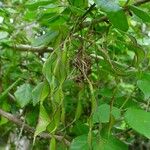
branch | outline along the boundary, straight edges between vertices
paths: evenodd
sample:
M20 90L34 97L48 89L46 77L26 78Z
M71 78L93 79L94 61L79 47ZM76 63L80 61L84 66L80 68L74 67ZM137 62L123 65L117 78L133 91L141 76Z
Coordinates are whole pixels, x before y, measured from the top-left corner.
M16 124L16 125L21 127L24 126L24 130L28 131L29 133L34 134L35 130L35 129L26 124L23 123L25 122L23 122L19 119L10 113L3 111L5 110L0 109L0 115L6 118L10 121ZM61 142L63 141L67 146L70 146L70 142L62 136L58 135L54 135L54 136L56 139L57 140ZM38 136L45 139L48 139L52 138L52 135L48 133L42 133Z
M19 45L11 46L10 47L20 51L28 51L40 53L49 52L53 51L53 48L49 47L46 47L42 46L36 47L28 45L21 45L23 44Z
M136 6L137 6L150 2L150 0L139 0L133 4L135 5Z

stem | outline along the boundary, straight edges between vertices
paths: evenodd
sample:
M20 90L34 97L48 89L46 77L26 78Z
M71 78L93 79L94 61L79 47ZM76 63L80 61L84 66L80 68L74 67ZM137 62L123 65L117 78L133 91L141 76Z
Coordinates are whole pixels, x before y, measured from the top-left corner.
M8 94L10 90L19 83L22 79L20 78L18 79L9 87L3 92L1 93L0 98L1 99L5 96L7 95L7 92Z

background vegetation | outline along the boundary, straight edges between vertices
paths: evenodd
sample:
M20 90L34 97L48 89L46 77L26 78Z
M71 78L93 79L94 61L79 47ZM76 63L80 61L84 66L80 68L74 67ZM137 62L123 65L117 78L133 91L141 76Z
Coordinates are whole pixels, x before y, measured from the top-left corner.
M1 0L0 3L0 149L14 149L19 150L24 149L28 150L32 149L39 150L64 150L68 149L73 150L125 150L129 149L140 150L146 150L150 149L150 64L150 0L62 0Z

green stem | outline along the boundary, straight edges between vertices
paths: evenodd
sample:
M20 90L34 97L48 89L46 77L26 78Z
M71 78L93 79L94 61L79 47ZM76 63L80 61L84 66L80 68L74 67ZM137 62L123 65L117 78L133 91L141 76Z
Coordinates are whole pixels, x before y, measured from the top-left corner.
M3 92L1 93L0 98L1 99L7 95L9 91L19 83L22 79L20 78L18 79L10 86Z

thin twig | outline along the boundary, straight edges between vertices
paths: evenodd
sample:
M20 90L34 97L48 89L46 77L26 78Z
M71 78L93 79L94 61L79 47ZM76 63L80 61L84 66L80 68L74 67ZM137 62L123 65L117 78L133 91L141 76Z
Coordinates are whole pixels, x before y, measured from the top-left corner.
M40 53L48 52L52 52L53 50L53 48L49 47L42 46L36 47L38 46L34 47L36 46L25 45L21 44L22 45L16 45L11 47L17 50L24 51L28 51Z

